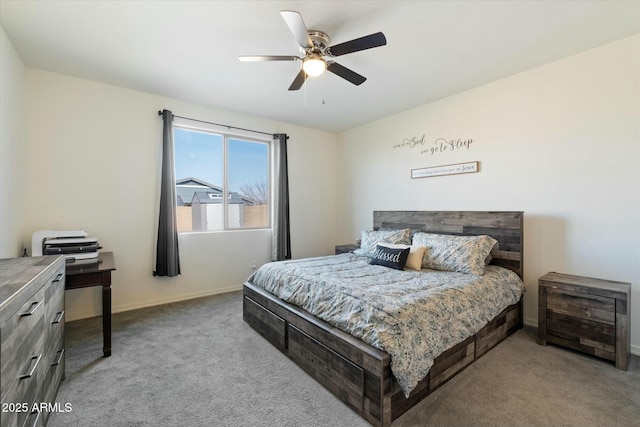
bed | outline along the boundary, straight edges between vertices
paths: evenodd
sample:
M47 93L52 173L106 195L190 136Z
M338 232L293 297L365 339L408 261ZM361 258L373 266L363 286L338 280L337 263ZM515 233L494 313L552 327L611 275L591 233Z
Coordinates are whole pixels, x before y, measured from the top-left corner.
M392 371L398 371L396 362L392 370L392 355L398 352L389 347L389 352L382 351L380 345L372 345L315 316L298 306L287 302L248 280L243 287L243 318L248 324L342 401L375 426L386 426L512 333L522 327L522 298L518 299L485 322L470 336L434 356L426 376L411 386L409 395L404 378L398 380ZM501 270L490 266L498 266L507 269L509 274L522 278L523 212L480 212L374 211L373 216L374 230L387 229L412 229L435 234L472 235L489 235L498 242L491 252L491 259L486 271ZM340 255L331 260L336 269L354 262L361 262L353 255Z

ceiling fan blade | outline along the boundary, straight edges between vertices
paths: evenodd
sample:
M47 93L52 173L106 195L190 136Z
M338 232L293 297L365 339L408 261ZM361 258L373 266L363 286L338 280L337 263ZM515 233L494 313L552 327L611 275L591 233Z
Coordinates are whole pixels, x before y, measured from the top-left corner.
M305 82L307 77L305 72L301 69L295 78L288 90L290 91L299 90Z
M304 48L313 48L313 42L309 36L307 28L301 16L298 12L294 11L286 10L280 11L280 13L285 22L294 36L299 45Z
M255 55L253 56L239 56L238 59L243 62L252 62L275 61L293 61L301 59L296 56L288 56L266 55L259 56Z
M328 49L331 56L338 56L368 49L386 45L386 38L382 32L373 34L349 41L332 46Z
M339 76L356 85L360 85L366 81L365 77L339 64L334 62L330 62L327 67L327 70Z

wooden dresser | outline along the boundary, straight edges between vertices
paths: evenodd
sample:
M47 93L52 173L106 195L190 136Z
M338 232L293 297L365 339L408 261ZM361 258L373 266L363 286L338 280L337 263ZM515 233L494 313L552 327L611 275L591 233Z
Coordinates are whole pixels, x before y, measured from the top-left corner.
M60 382L64 377L64 314L65 260L63 256L43 256L0 260L0 351L1 355L0 390L2 409L0 413L0 427L45 426L51 412L56 396Z
M627 370L630 350L630 305L631 287L630 283L620 282L563 274L552 272L542 276L539 281L538 343L544 345L549 342L600 357L614 362L618 369Z

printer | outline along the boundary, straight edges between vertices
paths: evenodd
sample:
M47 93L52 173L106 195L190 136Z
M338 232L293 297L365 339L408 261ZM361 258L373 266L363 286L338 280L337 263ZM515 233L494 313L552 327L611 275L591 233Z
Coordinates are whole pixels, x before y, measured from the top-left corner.
M41 230L33 233L32 238L32 256L53 255L64 255L68 261L89 260L97 260L100 247L97 238L91 237L83 230Z

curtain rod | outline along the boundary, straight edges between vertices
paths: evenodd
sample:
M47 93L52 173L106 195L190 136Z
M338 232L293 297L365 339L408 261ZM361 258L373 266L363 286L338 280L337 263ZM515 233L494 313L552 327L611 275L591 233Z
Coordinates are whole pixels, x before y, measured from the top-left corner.
M204 123L228 128L229 129L234 129L246 131L272 136L275 134L273 133L269 133L250 129L238 127L222 124L196 119L191 118L177 115L174 114L173 116L179 118L192 121ZM161 116L163 115L163 111L158 111L158 115Z

